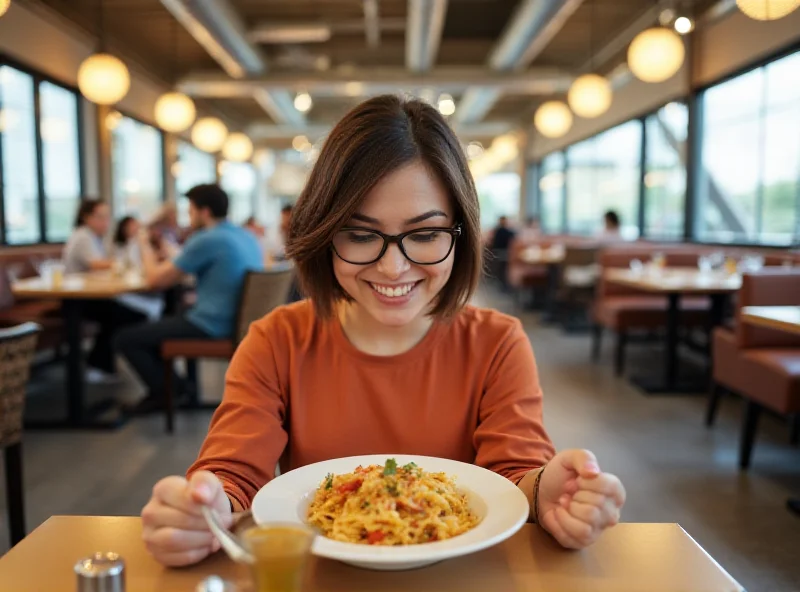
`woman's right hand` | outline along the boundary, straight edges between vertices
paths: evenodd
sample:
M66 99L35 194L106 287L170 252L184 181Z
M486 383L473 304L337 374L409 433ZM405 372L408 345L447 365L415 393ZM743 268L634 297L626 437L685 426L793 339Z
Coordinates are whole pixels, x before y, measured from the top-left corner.
M230 502L219 479L209 471L197 471L190 480L177 476L170 476L161 480L154 486L151 498L142 511L143 529L143 539L148 549L157 561L167 566L184 566L196 563L220 549L219 542L213 537L201 512L202 505L215 509L223 524L229 528L232 522L232 514Z

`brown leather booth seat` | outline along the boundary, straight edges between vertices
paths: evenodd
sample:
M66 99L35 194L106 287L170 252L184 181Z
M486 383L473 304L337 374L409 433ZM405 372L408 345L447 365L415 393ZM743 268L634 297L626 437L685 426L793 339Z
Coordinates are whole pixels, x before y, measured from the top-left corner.
M765 306L798 305L800 301L800 269L775 268L744 275L736 309L737 322L734 329L720 327L715 330L713 342L713 383L706 416L707 425L713 425L722 389L727 389L741 396L747 401L740 447L739 465L745 470L749 465L760 412L765 408L783 415L800 414L800 336L784 331L762 328L740 321L741 309L746 306ZM793 440L798 436L795 429Z
M0 249L0 323L16 324L32 321L40 325L42 329L37 340L37 350L47 350L57 348L63 341L63 326L60 302L44 300L16 300L11 291L11 283L18 279L23 279L36 276L38 263L50 259L60 259L63 246L58 244L48 244Z

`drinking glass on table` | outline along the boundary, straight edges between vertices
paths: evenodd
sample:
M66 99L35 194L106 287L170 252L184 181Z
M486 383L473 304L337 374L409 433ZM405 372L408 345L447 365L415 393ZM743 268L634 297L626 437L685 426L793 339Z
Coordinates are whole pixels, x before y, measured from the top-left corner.
M248 528L241 534L244 545L256 561L250 566L254 585L253 592L301 592L306 568L315 535L313 529L297 524L266 524Z

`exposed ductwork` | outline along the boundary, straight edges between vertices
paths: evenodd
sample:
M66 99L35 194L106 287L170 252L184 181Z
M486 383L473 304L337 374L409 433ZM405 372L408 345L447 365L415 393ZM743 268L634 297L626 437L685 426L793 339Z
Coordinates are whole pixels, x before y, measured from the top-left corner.
M489 58L489 65L492 69L500 71L516 70L524 68L532 62L561 29L566 21L577 9L584 0L523 0L516 10ZM463 123L473 123L479 121L485 116L500 97L501 93L498 89L478 88L471 88L463 96L455 115L456 121Z
M439 49L447 8L448 0L408 0L408 15L406 33L406 68L415 73L425 73L433 67Z
M238 14L227 0L160 0L163 4L194 38L225 71L230 77L238 79L250 76L263 74L267 69L266 61L260 51L247 39L245 26ZM275 107L267 112L280 124L302 125L305 121L304 117L293 108L291 96L286 91L272 90L269 97L261 97L265 102L259 101L262 106L267 103Z

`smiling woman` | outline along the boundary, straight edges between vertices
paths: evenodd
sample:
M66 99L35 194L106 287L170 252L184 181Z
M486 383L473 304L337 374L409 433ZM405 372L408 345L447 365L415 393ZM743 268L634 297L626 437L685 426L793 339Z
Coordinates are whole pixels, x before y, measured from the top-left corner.
M200 505L211 505L229 522L232 510L249 508L257 491L274 478L277 463L285 471L331 459L392 451L462 461L488 469L514 483L529 499L531 519L540 521L562 545L578 548L592 543L603 529L617 523L625 492L617 478L601 472L592 453L573 449L556 454L542 424L542 394L531 347L518 319L467 305L482 272L478 198L460 143L439 112L425 102L382 95L355 107L331 132L294 209L287 248L309 299L277 310L251 325L228 370L224 395L199 456L185 478L171 477L160 481L143 513L146 543L159 561L173 566L198 561L217 547L197 517ZM367 536L358 527L351 535Z

